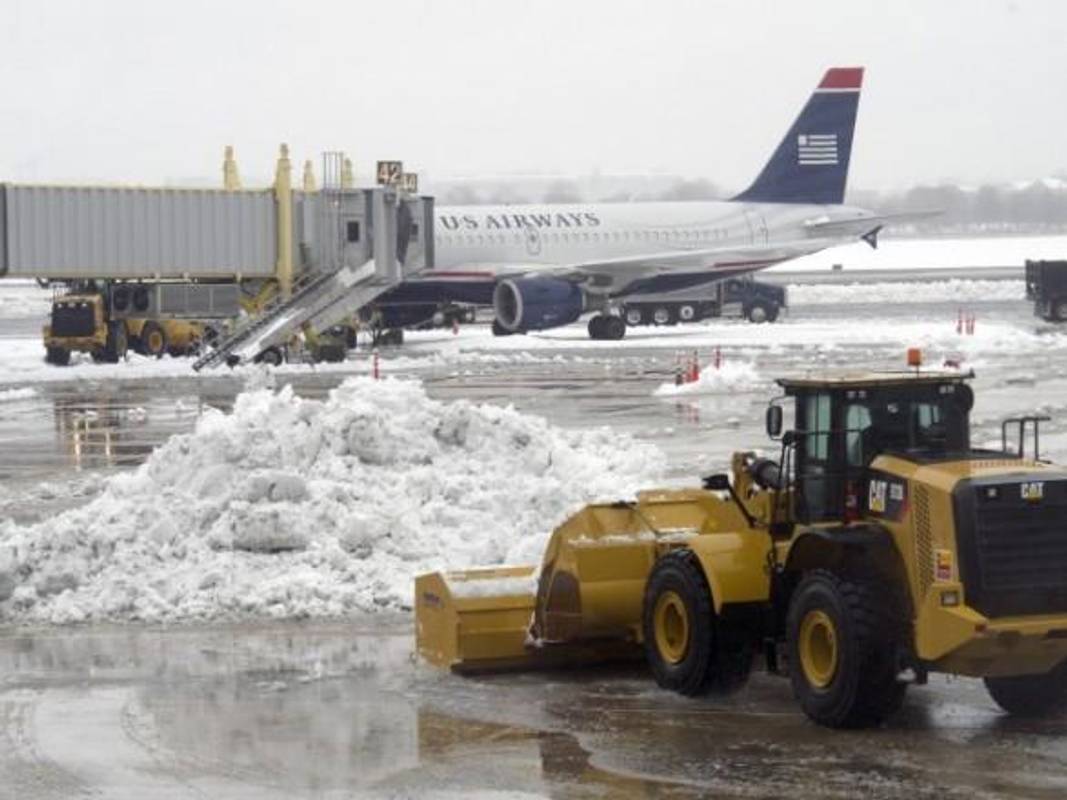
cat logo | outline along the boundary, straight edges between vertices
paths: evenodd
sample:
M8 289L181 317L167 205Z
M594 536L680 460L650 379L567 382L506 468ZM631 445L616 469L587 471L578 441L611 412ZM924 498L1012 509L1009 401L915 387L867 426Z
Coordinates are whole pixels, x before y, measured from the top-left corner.
M1022 483L1020 489L1022 499L1031 502L1037 502L1042 500L1044 496L1044 482L1040 481Z

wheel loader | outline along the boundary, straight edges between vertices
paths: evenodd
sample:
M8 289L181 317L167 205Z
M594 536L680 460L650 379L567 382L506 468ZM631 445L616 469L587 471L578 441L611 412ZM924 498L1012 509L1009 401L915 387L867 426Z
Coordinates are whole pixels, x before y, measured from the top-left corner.
M588 505L553 531L540 565L486 568L420 575L415 586L417 648L428 662L462 672L568 665L642 655L659 686L691 696L737 689L757 664L789 679L803 713L830 728L878 725L901 705L907 686L937 672L982 678L994 701L1013 715L1044 715L1067 708L1067 472L1040 459L1039 416L1005 420L1000 449L978 449L970 442L971 374L915 369L909 371L780 379L781 394L767 408L766 425L777 461L744 451L733 454L730 474L709 475L701 488L641 491L634 500ZM788 407L794 424L783 432Z

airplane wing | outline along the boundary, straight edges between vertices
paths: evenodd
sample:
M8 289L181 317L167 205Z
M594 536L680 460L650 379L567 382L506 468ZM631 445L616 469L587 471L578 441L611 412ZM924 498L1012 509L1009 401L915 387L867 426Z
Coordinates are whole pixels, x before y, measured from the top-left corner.
M804 226L809 236L817 237L826 236L844 236L855 234L865 241L873 248L877 248L877 235L887 225L926 219L942 214L943 210L923 210L881 214L866 214L853 219L843 219L817 218L807 221Z

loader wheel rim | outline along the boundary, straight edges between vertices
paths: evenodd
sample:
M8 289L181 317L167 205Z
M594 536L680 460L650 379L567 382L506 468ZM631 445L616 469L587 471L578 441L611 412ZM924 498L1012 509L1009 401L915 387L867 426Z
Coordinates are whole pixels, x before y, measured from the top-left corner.
M161 353L163 349L163 338L161 332L154 330L149 334L148 341L149 351L153 354Z
M811 610L806 614L801 623L799 635L799 652L801 664L805 677L812 686L823 690L829 686L837 672L839 653L837 628L832 619L822 610Z
M656 601L654 612L655 635L657 648L663 659L670 664L677 664L684 660L688 651L689 637L689 623L687 610L684 601L676 592L669 590L662 593Z

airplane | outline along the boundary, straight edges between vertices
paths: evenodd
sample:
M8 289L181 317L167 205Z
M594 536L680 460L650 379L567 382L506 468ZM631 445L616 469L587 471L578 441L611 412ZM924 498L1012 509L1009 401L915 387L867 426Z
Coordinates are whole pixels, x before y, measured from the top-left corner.
M592 311L587 331L593 340L618 340L624 337L627 325L618 312L620 297L690 288L732 278L860 238L873 247L887 218L843 203L864 68L836 67L828 70L752 185L728 201L692 201L460 206L442 206L435 210L435 268L409 279L380 298L375 307L383 320L404 320L413 310L451 301L493 307L493 333L503 335L540 331L570 324Z

